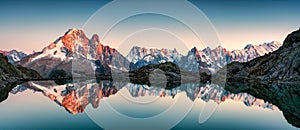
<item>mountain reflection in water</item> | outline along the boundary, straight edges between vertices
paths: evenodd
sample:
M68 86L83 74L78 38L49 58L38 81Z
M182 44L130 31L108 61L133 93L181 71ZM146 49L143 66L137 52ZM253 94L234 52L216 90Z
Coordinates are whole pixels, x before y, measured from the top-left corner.
M273 110L279 109L274 105L261 99L256 98L249 94L245 93L241 93L235 94L227 91L222 87L217 86L219 85L209 84L200 85L198 84L182 84L182 85L172 89L168 89L152 87L148 87L147 85L138 85L130 83L126 83L109 81L104 81L96 82L92 80L90 81L80 82L76 83L61 85L57 85L52 81L41 81L29 82L19 85L12 89L11 93L14 94L24 91L27 88L31 89L35 91L39 91L49 98L51 100L55 102L59 105L63 107L72 114L82 113L86 107L90 104L95 109L99 107L100 100L104 97L108 97L117 93L121 89L125 89L134 97L150 96L165 97L174 97L177 93L185 92L189 99L193 101L196 99L200 99L206 102L211 100L219 104L227 100L231 100L243 102L247 106L257 106Z
M295 91L292 93L283 93L289 91L280 91L272 93L267 93L267 89L274 90L271 88L280 88L283 90L290 88L296 88L298 85L286 85L282 84L265 86L261 86L257 84L254 86L241 86L235 91L236 86L227 87L223 88L213 84L196 84L192 83L179 86L172 89L167 89L156 87L150 87L146 85L138 85L125 82L101 81L98 82L92 80L88 81L58 85L53 81L38 81L22 83L11 83L4 86L0 87L0 103L3 109L13 109L8 104L14 105L16 103L11 101L22 98L26 99L28 96L32 97L35 95L43 96L50 101L52 101L56 104L48 104L56 108L65 108L66 112L59 110L56 112L70 114L70 116L74 114L74 118L85 114L78 114L85 111L88 113L94 110L98 110L103 111L105 106L104 103L110 103L119 110L131 116L138 117L145 117L165 109L165 106L179 95L186 97L187 104L191 102L202 107L206 104L214 103L216 108L218 103L220 106L216 109L217 117L221 119L220 115L240 109L256 109L253 111L243 111L244 116L245 119L249 118L249 120L256 118L265 118L266 115L257 115L256 112L265 111L265 114L276 113L281 117L274 117L273 121L277 121L283 125L288 122L289 123L297 127L298 120L295 115L299 115L299 102L299 92ZM151 106L150 108L144 107L132 108L128 101L131 100L137 101L141 99L142 102L149 99L150 97L153 102L152 98L158 99L162 106L158 104L155 107ZM220 113L219 109L222 110L223 106L227 106L229 109ZM211 124L206 122L207 128L216 128ZM42 107L43 105L41 104L37 104L29 108ZM261 94L257 93L259 88L265 88ZM256 127L259 128L269 128L272 124L266 124L266 127ZM193 108L201 112L201 108L193 107ZM287 122L281 122L284 116ZM151 111L158 106L159 110ZM250 117L249 114L256 114L256 116ZM234 105L233 102L240 104L241 106ZM281 94L281 97L273 97ZM263 123L265 119L263 119L259 122ZM30 92L38 93L36 94L30 94ZM48 105L46 101L40 100ZM214 115L211 119L215 121ZM195 113L191 115L196 115L200 113ZM16 110L21 109L12 107ZM148 110L139 110L146 108ZM146 112L143 116L142 112ZM187 119L191 118L190 115ZM187 120L185 122L191 122ZM182 125L187 125L186 123Z

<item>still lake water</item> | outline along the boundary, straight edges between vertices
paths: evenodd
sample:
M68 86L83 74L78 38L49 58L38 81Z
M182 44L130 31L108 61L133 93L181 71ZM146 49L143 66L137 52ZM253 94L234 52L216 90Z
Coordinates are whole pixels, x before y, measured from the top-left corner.
M166 90L162 88L150 88L146 86L127 83L116 83L108 81L95 82L91 81L64 85L57 85L50 81L44 81L42 82L29 82L15 87L9 94L8 98L0 103L0 129L125 129L123 128L132 129L286 129L298 129L286 121L281 111L275 106L269 103L245 93L237 94L233 94L216 85L207 85L185 84L170 90Z

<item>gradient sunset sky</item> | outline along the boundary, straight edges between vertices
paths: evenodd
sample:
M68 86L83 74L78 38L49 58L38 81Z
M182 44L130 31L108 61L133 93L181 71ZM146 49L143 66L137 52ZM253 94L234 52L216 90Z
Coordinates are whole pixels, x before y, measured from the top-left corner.
M55 0L2 0L0 3L0 14L1 18L0 23L0 34L1 38L0 40L1 50L8 50L15 49L30 53L34 50L39 52L44 47L52 42L65 33L70 28L74 27L80 29L91 15L106 4L110 2L109 0ZM273 41L277 41L282 42L286 36L286 35L300 27L300 19L299 15L300 11L300 0L254 0L250 1L244 0L190 0L190 2L203 11L213 24L219 36L222 46L230 50L243 48L247 43L258 44ZM194 46L192 42L188 47ZM87 34L89 38L92 34ZM127 4L131 4L129 0Z

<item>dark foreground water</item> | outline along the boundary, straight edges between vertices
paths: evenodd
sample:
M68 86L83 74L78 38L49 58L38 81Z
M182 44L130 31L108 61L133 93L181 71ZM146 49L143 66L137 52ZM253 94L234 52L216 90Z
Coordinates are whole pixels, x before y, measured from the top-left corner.
M171 90L166 90L162 88L150 88L146 86L130 84L131 83L114 83L107 81L95 82L91 81L65 85L57 85L50 81L42 82L31 82L17 86L10 91L8 98L0 103L0 129L125 129L123 128L132 129L286 129L298 129L286 121L282 113L276 106L245 93L237 94L233 94L216 85L207 85L185 84Z

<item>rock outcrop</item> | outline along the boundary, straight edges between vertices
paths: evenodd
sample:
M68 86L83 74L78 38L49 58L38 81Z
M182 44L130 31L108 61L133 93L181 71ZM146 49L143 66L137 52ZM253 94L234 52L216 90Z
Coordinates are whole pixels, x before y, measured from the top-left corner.
M0 55L0 84L5 84L10 82L14 82L25 79L39 78L40 76L36 71L29 69L23 67L19 65L15 66L8 62L8 58L5 56L1 54Z

